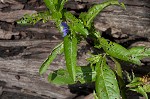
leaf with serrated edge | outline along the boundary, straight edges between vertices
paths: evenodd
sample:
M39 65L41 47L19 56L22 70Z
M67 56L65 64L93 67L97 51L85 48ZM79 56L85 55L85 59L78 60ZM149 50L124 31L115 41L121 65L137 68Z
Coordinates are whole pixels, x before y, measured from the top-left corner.
M46 71L51 63L56 57L57 55L62 53L64 50L64 45L62 41L61 43L56 46L52 51L48 57L45 61L40 68L39 73L42 74L45 72L46 72Z
M96 93L98 97L98 99L120 99L120 93L118 85L117 80L114 73L109 67L106 63L106 59L103 57L100 61L100 62L96 64L96 69L97 67L96 73L97 71L96 78L95 86L96 88Z

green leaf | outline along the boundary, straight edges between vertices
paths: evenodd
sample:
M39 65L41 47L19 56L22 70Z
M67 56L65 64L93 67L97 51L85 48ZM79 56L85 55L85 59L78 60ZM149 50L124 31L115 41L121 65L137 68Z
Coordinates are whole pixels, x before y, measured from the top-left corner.
M96 96L95 90L93 93L94 99L98 99L97 94Z
M87 61L91 62L89 63L92 64L96 64L98 62L100 62L98 61L102 58L101 54L97 54L99 55L91 55L91 57L86 59L88 60Z
M128 84L128 85L125 86L131 88L132 88L142 85L143 83L139 81L135 82L133 82Z
M79 33L84 36L87 36L89 34L87 29L83 27L85 26L79 21L80 22L74 23L74 27L73 30Z
M44 0L44 2L48 9L53 13L57 12L56 4L58 3L58 0Z
M56 22L57 22L61 20L62 16L62 13L60 12L56 12L52 14L52 19ZM57 24L58 23L56 23L56 24ZM60 25L60 24L59 23L59 25Z
M142 87L143 86L139 86L137 87L129 90L136 91L136 92L141 94L146 98L144 99L148 99L147 93L145 91Z
M64 37L64 50L66 63L67 69L72 79L75 81L76 75L76 67L77 53L77 38L73 37L72 37L69 35L68 35Z
M122 69L120 64L115 58L111 57L111 58L115 63L115 71L117 75L118 83L119 85L122 98L122 99L126 99L127 97L126 96L125 83L123 80L123 78Z
M42 20L43 22L44 23L50 20L51 18L51 13L50 15L49 11L43 11L45 12L41 12L35 13L31 15L28 14L24 15L24 17L19 20L15 21L18 23L16 24L25 25L33 25Z
M86 26L86 18L85 20L86 16L87 15L89 15L85 12L81 12L79 16L80 17L78 18L82 20L84 25Z
M111 57L112 61L113 60L115 64L115 70L117 75L122 79L123 79L122 69L120 64L115 58Z
M115 58L126 61L131 62L135 64L140 65L141 63L139 59L136 57L131 55L133 54L129 53L131 52L127 50L127 49L120 45L116 43L110 41L103 38L99 38L100 44L100 45L107 54Z
M67 21L69 26L74 32L79 33L84 36L87 36L89 34L87 29L86 28L85 29L83 24L80 19L79 21L74 15L69 12L66 12L65 15Z
M63 69L61 69L54 71L55 72L49 74L48 79L49 82L54 84L63 85L68 84L72 84L77 83L73 81L69 74L67 70ZM90 67L92 66L77 66L76 68L77 80L75 81L80 81L82 83L86 83L95 81L96 73L94 66Z
M148 57L150 57L150 48L147 48L143 46L136 46L138 47L134 47L130 49L129 48L130 53L135 57L136 57L141 60L142 59Z
M64 50L64 46L63 42L59 44L52 50L52 51L48 57L44 62L40 68L39 71L40 74L43 74L45 71L46 73L46 71L51 63L56 57L57 55L62 53Z
M58 0L44 0L45 3L47 7L50 11L52 15L51 15L53 20L56 22L57 27L59 27L59 26L61 22L62 17L62 13L61 10L63 9L64 3L67 1L65 0L60 0L62 1Z
M143 85L143 82L142 82L140 77L134 77L130 83L126 85L126 87L133 88L138 86Z
M62 11L63 7L64 9L64 4L69 0L58 0L58 2L59 2L57 6L58 6L59 12Z
M32 19L33 19L31 15L27 14L25 15L24 16L24 17L16 21L18 23L16 24L25 25L32 25L31 22L32 24Z
M77 74L76 79L78 81L80 81L80 83L85 83L94 82L96 77L96 73L95 68L94 66L77 66L76 71Z
M67 70L61 69L55 71L54 72L49 74L48 79L49 82L54 84L63 85L70 84L74 84L75 83L71 77L70 76Z
M73 14L69 12L65 12L64 15L67 21L72 22L70 23L77 22L78 22L78 20Z
M91 27L91 23L92 23L94 18L105 8L108 6L113 5L119 5L123 7L124 9L124 7L123 3L119 3L118 0L107 0L107 1L100 4L95 5L91 7L88 11L86 15L84 14L86 13L81 13L80 18L84 21L82 22L86 22L86 25L89 29Z
M135 91L141 94L146 98L144 99L148 99L146 92L150 92L150 87L149 78L147 78L147 74L146 76L140 77L134 77L131 82L127 85L125 86L130 88L128 89L134 91Z
M95 87L96 85L96 93L98 97L98 99L120 99L120 93L118 85L117 80L114 73L109 67L106 63L106 59L105 58L101 58L103 59L98 63L96 64L97 68L96 80L95 85L96 83Z
M143 85L143 88L145 92L150 92L150 83Z

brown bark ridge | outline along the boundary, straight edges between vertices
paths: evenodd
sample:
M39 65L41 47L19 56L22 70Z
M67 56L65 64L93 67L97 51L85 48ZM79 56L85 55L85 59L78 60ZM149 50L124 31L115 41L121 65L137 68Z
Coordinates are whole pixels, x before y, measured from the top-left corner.
M55 45L62 41L62 37L52 21L44 24L40 22L33 26L27 26L15 25L15 21L21 18L25 14L30 14L45 10L46 8L41 0L1 0L0 7L0 67L0 99L8 99L13 96L17 98L12 99L23 99L21 97L28 97L28 99L50 99L54 98L59 99L72 99L76 95L71 93L67 86L61 86L55 85L48 83L47 79L48 73L59 68L64 68L65 66L63 55L61 55L55 59L55 60L51 65L48 71L44 75L40 76L38 71L42 63L47 57ZM138 35L138 36L147 38L149 41L150 35L150 0L125 0L126 10L115 6L109 7L96 17L95 22L95 27L103 32L109 28L112 30L111 34L121 35L117 33L132 34L133 38L130 37L131 41L135 36L133 35ZM67 9L74 12L77 14L82 11L86 11L93 3L98 3L103 1L101 0L70 0L66 5ZM85 60L88 56L84 50L89 48L87 48L84 42L80 45L79 58L80 62L78 64L82 65L86 64ZM127 39L121 39L123 43L129 40ZM143 43L148 46L150 45L148 41ZM146 72L148 72L148 69L146 69ZM142 73L145 72L144 69Z

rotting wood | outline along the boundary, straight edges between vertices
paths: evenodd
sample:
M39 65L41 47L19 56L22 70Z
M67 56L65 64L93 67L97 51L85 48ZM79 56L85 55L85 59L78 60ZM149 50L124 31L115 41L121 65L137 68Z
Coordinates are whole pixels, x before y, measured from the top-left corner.
M36 13L36 11L24 10L15 10L17 11L5 12L0 12L0 17L1 15L0 20L0 21L11 22L12 23L17 20L23 17L23 15L27 14L31 14Z
M54 41L46 40L22 41L14 41L10 40L12 41L3 42L1 41L0 43L1 49L6 48L3 50L1 50L0 67L0 81L3 81L7 83L3 86L1 87L10 87L10 88L14 86L21 88L20 92L21 91L26 92L26 90L30 92L28 93L36 92L36 94L43 95L54 98L61 99L65 99L68 97L74 97L74 95L70 93L68 88L66 87L68 86L58 86L48 83L47 79L48 73L58 69L61 68L65 68L65 63L63 55L58 56L55 60L51 65L49 70L44 75L40 76L38 71L42 63L47 57L54 46L58 44L62 40L52 40ZM81 59L79 63L80 64L84 64L86 60ZM20 47L22 47L22 49L16 49ZM12 47L16 48L15 50L13 49L12 48ZM85 45L85 43L82 43L82 45ZM85 59L86 55L83 57ZM12 52L13 54L13 55L11 54Z
M25 92L27 91L29 93L36 92L36 94L43 95L54 98L61 99L65 99L70 96L74 96L69 92L69 89L67 89L67 86L59 87L61 86L56 86L52 84L49 84L47 80L47 76L49 72L55 70L59 68L64 68L64 64L63 61L60 61L62 57L58 57L52 64L51 68L47 73L42 76L39 75L39 68L42 63L46 58L50 51L59 41L42 41L35 41L28 42L30 41L22 42L9 42L11 44L9 44L5 45L7 43L6 41L4 45L3 43L2 41L0 45L3 45L7 46L7 47L11 46L16 46L16 49L18 45L25 46L26 46L26 50L25 48L24 51L15 56L10 56L2 58L0 58L0 81L3 81L7 83L3 86L1 87L11 87L15 86L21 88L20 90L21 92ZM6 48L6 51L11 53L11 50L7 50ZM1 54L3 53L5 52L1 52Z
M57 43L62 41L58 39L62 39L61 34L57 31L53 22L49 22L45 24L41 24L40 22L34 26L15 26L13 23L24 15L28 12L32 14L36 12L37 9L45 9L43 4L36 7L31 5L32 7L27 10L27 8L23 9L22 10L22 6L18 8L13 8L11 3L4 4L0 4L0 28L1 34L0 39L0 80L3 84L0 83L1 89L5 89L6 92L9 88L13 88L17 90L21 93L28 93L37 94L49 97L60 99L69 97L70 99L76 95L71 94L67 86L58 86L47 83L47 77L48 73L59 68L64 68L64 60L63 56L59 56L51 65L51 67L46 74L40 76L38 72L39 67L46 58L52 49ZM114 7L116 6L109 7L105 10L96 18L95 23L95 27L102 31L104 31L111 27L113 34L118 32L122 33L142 36L150 39L150 4L149 0L124 0L127 10L124 10L119 7ZM98 3L103 0L70 0L71 3L65 6L71 11L76 11L77 15L81 11L87 10L93 3ZM84 54L81 61L79 58L79 64L84 65L85 63L85 59L89 56ZM148 64L145 70L140 71L141 69L136 71L144 73L149 71ZM82 49L80 53L84 53L85 50ZM144 44L146 44L150 42L145 42L141 44ZM24 2L24 0L19 0L20 2ZM10 7L10 11L6 8ZM73 1L78 1L76 3ZM2 11L5 9L7 11Z

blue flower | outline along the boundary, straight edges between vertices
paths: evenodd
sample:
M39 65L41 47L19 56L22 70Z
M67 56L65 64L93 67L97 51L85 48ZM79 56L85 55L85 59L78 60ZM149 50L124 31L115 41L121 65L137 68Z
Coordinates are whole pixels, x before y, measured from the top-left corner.
M67 23L63 22L61 24L61 30L63 33L63 37L65 37L69 31L69 27L68 27Z

